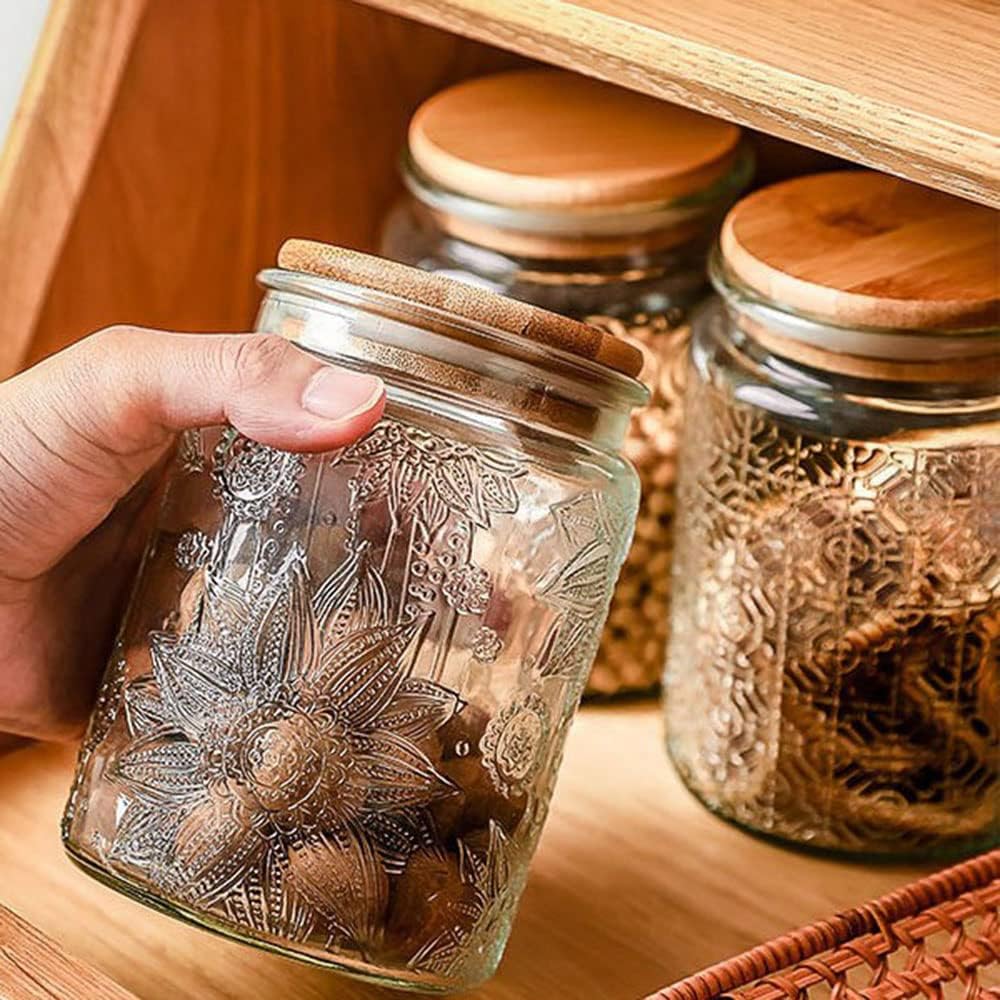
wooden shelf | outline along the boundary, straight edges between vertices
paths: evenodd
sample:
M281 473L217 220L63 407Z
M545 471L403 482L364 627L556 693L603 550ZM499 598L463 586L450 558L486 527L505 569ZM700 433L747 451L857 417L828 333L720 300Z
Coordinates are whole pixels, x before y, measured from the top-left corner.
M409 0L365 0L373 5L555 64L593 75L875 168L988 204L1000 205L1000 61L996 57L996 41L1000 34L1000 9L993 4L948 0L777 0L749 3L745 0Z
M554 804L532 871L507 955L496 978L474 995L480 1000L568 999L632 1000L784 930L885 893L921 872L913 867L878 867L816 859L755 840L704 811L679 784L664 756L658 707L650 702L614 707L585 707L574 725ZM115 894L75 869L63 854L58 835L59 817L71 778L75 751L63 747L31 746L0 757L0 900L54 939L63 948L146 1000L201 1000L205 998L295 1000L373 1000L387 993L315 969L244 947L178 923Z
M13 1000L32 1000L43 997L55 1000L86 997L104 1000L138 1000L133 994L127 993L111 980L70 956L55 943L5 908L0 905L0 996Z

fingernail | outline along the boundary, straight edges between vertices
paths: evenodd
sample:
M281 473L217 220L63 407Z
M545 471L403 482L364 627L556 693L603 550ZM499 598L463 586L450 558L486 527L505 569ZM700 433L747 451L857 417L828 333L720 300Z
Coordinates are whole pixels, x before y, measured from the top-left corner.
M356 373L339 367L329 366L318 371L310 379L302 395L302 407L309 412L328 420L343 422L360 415L374 407L386 390L380 378L368 374Z

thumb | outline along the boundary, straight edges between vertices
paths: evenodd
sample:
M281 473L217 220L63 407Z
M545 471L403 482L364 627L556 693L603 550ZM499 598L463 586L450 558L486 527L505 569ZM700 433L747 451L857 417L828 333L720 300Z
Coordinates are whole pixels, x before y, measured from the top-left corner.
M246 436L280 449L316 452L341 447L363 435L380 419L384 406L384 386L379 378L326 364L279 337L265 334L231 335L174 334L117 326L93 335L0 385L0 529L41 573L105 518L114 505L161 456L178 431L228 422ZM0 575L12 575L9 550L2 552ZM39 540L43 520L45 540Z

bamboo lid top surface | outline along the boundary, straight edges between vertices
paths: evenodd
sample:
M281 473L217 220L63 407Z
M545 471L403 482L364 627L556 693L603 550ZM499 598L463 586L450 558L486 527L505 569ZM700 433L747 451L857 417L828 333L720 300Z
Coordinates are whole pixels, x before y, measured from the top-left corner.
M593 326L452 279L357 251L306 240L290 239L280 249L277 262L283 268L330 279L385 293L432 308L569 353L633 378L639 374L643 364L642 354L629 344Z
M728 268L742 284L779 306L837 325L920 331L956 331L1000 327L1000 212L888 176L868 171L842 171L796 178L758 191L741 200L725 218L720 247Z
M574 209L666 201L706 189L730 169L740 137L739 127L659 100L569 72L547 69L530 69L493 75L460 83L431 97L416 112L409 129L409 152L418 169L433 182L465 196L508 207Z

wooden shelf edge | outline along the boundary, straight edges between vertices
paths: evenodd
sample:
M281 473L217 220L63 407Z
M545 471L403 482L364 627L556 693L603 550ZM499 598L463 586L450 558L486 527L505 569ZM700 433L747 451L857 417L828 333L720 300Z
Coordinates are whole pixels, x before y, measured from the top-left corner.
M889 173L995 207L1000 207L1000 135L880 101L745 57L564 0L369 0L361 2L510 50L640 91Z

